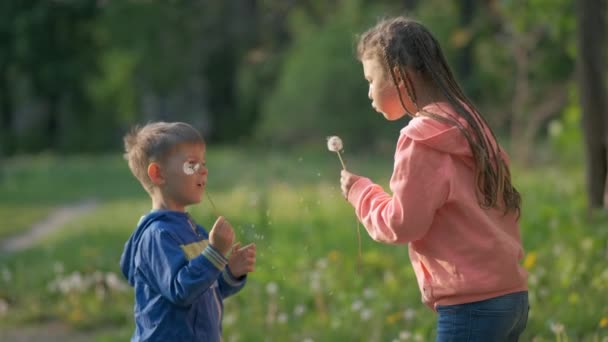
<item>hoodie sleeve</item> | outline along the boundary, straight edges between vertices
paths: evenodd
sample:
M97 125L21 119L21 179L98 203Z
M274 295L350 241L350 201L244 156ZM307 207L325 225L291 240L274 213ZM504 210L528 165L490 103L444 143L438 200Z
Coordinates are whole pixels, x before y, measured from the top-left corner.
M354 207L359 220L363 223L369 234L374 240L391 244L405 243L421 239L431 226L436 210L444 204L448 196L449 190L449 180L445 173L445 161L446 155L410 138L402 133L397 146L394 168L390 183L390 188L393 194L389 195L379 186L367 178L361 178L352 186L348 194L348 200Z
M195 299L212 285L218 278L226 265L227 260L209 244L200 255L188 261L178 242L172 237L170 233L161 229L148 229L142 237L140 248L141 263L149 281L166 299L177 305L190 305Z
M222 273L218 280L220 292L223 298L228 297L236 293L242 289L245 285L247 277L246 275L241 277L237 278L233 275L227 266L222 272Z

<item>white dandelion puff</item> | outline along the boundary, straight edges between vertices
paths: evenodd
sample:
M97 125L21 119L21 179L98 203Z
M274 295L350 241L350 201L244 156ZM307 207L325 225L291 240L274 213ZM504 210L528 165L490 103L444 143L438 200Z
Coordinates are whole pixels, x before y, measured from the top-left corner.
M346 169L345 164L342 158L340 151L344 150L343 149L343 144L341 139L337 136L331 136L327 138L327 144L328 150L332 152L336 152L338 156L342 166L345 171Z
M343 144L341 138L337 136L331 136L327 138L327 142L328 150L332 151L333 152L338 152L342 150L343 148Z

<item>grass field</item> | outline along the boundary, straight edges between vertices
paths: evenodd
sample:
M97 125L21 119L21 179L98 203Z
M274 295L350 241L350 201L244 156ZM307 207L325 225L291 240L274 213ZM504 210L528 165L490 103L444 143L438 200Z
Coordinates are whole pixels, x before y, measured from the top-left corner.
M421 304L418 290L405 247L376 244L362 231L362 270L357 272L357 226L353 210L340 195L338 183L340 165L336 157L327 152L267 153L229 149L211 149L207 158L210 171L208 189L220 212L232 222L241 242L256 242L258 253L257 269L242 292L226 301L224 323L225 341L433 341L436 316ZM68 224L31 248L14 254L0 256L0 329L58 321L80 331L88 332L98 341L127 341L133 328L132 313L133 294L119 273L118 262L124 244L140 216L149 209L149 201L118 155L69 157L46 155L7 160L0 179L0 240L24 231L58 207L92 198L101 203L94 211ZM523 341L608 341L608 217L604 214L586 215L582 169L547 167L532 169L513 169L513 177L524 198L522 233L527 254L524 263L530 274L531 313ZM381 184L387 185L392 162L390 155L359 157L347 156L347 163L354 172L370 175ZM214 220L207 201L189 209L199 223L209 227Z

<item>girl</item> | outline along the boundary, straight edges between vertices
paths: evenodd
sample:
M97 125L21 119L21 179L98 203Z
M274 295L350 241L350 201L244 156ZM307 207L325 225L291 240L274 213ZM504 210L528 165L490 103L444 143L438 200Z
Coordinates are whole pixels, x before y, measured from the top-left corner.
M518 223L521 201L520 195L511 183L507 157L486 122L458 85L435 38L423 25L407 18L400 17L382 21L362 35L358 44L358 58L362 63L365 77L369 83L368 95L372 102L372 107L388 120L396 120L406 115L414 117L401 132L396 148L394 168L390 183L391 195L367 178L342 170L341 188L344 195L353 206L359 219L374 240L391 244L408 244L410 259L415 271L423 302L438 313L437 341L516 341L526 326L528 311L527 274L520 264L523 252Z

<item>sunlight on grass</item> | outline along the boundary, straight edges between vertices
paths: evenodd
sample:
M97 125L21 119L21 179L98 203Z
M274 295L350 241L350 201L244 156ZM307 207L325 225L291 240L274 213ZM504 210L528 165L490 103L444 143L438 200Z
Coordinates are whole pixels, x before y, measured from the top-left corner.
M373 243L363 232L363 265L361 273L357 273L356 220L352 208L341 196L337 182L340 167L333 158L308 159L305 154L290 156L270 155L266 160L255 154L228 150L211 156L218 166L209 188L219 212L234 225L239 242L257 244L258 264L244 291L227 301L224 322L226 340L355 340L378 341L410 339L424 341L434 339L435 315L420 303L420 296L405 247ZM119 186L131 182L130 174L113 158L64 161L63 169L70 170L76 187L81 187L84 195L99 194L103 201L94 212L71 222L33 248L4 258L0 264L0 303L6 303L7 308L0 326L16 326L48 320L59 320L79 329L91 331L99 341L122 340L129 337L133 324L132 311L133 291L127 287L118 268L118 261L125 243L138 221L151 208L144 190L128 186L111 195L108 182L87 182L104 176L91 174L86 164L106 163L107 173L116 175ZM608 216L602 215L587 219L581 171L516 169L512 174L524 198L521 223L526 255L522 261L529 273L531 308L528 327L522 340L552 341L566 336L572 341L600 341L608 335L608 303L602 300L608 292ZM1 213L4 218L16 212L28 219L17 225L26 226L33 218L26 200L45 176L31 174L31 183L25 178L20 180L25 192ZM188 210L198 222L209 229L216 219L206 200ZM67 183L65 179L42 187L41 197L50 199L53 191ZM368 164L367 171L385 183L388 176L383 165L372 171ZM42 215L53 207L41 205L33 211ZM79 192L73 190L60 199L68 199ZM0 198L6 198L10 192L3 188ZM362 161L350 160L354 166Z

